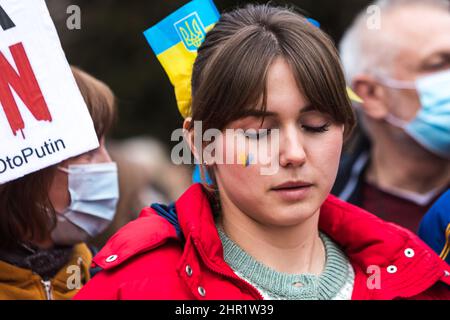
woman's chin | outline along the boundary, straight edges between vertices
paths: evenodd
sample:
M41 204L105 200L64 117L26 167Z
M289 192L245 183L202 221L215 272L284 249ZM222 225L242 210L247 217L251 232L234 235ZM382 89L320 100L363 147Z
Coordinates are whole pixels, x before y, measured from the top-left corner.
M278 208L274 207L264 220L264 224L273 226L274 227L292 227L300 225L311 218L317 211L317 209L315 210L310 206L298 206L286 208Z

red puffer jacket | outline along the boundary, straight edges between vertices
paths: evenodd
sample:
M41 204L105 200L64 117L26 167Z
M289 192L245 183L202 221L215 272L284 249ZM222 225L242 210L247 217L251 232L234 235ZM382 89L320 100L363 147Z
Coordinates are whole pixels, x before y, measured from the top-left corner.
M256 289L236 276L232 270L223 259L223 249L213 219L209 203L201 185L197 184L189 188L175 204L180 227L186 241L180 240L173 225L151 208L145 208L138 219L126 225L116 233L94 259L94 263L104 269L82 288L75 299L258 299L262 298ZM319 229L327 234L340 245L349 258L355 272L355 281L351 299L450 299L450 266L444 262L414 234L393 224L385 222L358 208L329 195L321 209ZM379 288L370 287L372 273L367 273L369 266L379 266L380 284Z

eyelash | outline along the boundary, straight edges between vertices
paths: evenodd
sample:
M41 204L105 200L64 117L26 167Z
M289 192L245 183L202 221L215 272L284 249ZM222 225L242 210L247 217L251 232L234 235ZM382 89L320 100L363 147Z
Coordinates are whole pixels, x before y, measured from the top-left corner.
M328 123L322 126L318 127L317 127L302 125L302 128L309 132L314 133L322 133L328 131L330 127L330 123Z
M318 127L302 125L301 127L306 131L312 133L316 134L317 133L323 133L329 131L330 125L332 124L328 123L327 123L322 126ZM271 131L271 129L265 129L265 131L260 132L259 130L256 134L252 134L246 133L246 137L250 139L257 140L267 135L270 135Z
M245 136L250 139L255 140L261 139L260 138L265 136L270 135L271 129L265 129L262 131L258 130L256 134L252 134L246 133Z
M444 68L449 66L450 64L450 58L447 58L443 60L436 63L431 64L426 67L429 70L433 70L431 71L437 70L444 69Z

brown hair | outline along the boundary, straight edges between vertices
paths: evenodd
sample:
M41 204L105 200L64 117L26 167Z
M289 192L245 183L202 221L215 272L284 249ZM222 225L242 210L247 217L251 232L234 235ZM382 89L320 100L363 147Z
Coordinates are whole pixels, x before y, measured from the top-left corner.
M347 139L355 124L355 117L346 90L345 79L337 51L331 39L318 28L314 26L304 17L290 8L276 7L269 5L248 5L222 15L213 29L207 33L204 43L199 48L192 75L192 126L195 121L202 121L202 131L212 128L222 130L231 122L242 117L246 110L258 108L264 111L266 107L266 79L271 63L278 57L283 57L291 67L296 78L299 89L313 107L319 111L329 115L338 123L344 124L345 129L344 134Z
M11 248L21 241L32 239L39 241L47 239L56 222L55 212L49 197L49 191L57 166L52 166L30 174L16 180L0 185L0 248ZM77 84L86 103L99 139L105 135L111 127L115 118L115 100L114 95L108 86L78 68L72 67L72 71Z
M107 134L114 124L116 113L116 99L111 89L103 82L97 79L76 67L72 66L71 68L78 87L85 101L94 124L95 130L99 139Z
M192 121L201 120L203 129L215 128L222 130L230 122L240 118L244 111L253 108L265 109L266 93L266 81L269 67L276 57L283 57L291 66L301 92L318 111L328 114L337 122L345 125L345 133L347 137L355 124L355 119L351 104L346 92L346 83L337 51L329 37L318 28L309 23L307 19L292 9L267 5L248 5L242 8L223 14L212 30L207 33L205 41L199 48L192 75Z

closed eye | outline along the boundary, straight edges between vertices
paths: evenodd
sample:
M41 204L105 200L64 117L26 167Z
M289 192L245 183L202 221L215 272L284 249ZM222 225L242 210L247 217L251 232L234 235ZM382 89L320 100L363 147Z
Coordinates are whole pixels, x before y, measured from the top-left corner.
M312 126L302 125L302 127L305 131L313 133L321 133L325 132L329 130L331 124L329 123L328 123L321 126Z
M245 136L246 137L253 140L257 140L264 137L269 135L271 131L271 129L260 129L258 130L246 130L244 134Z

